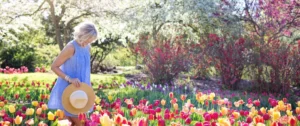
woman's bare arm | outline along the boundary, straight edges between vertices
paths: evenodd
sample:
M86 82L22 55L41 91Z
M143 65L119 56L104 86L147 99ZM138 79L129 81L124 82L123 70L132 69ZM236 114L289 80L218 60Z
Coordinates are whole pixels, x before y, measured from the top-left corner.
M51 66L51 69L55 74L64 79L67 75L64 73L62 71L59 67L66 61L71 57L72 57L75 51L74 46L72 44L68 44L61 52L54 61ZM76 84L74 85L79 86L80 82L78 79L71 79L70 77L70 82Z

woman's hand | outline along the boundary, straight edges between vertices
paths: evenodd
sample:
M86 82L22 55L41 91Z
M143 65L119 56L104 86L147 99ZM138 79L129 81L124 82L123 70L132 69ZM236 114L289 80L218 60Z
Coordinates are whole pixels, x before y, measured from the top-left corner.
M70 81L70 83L75 85L75 87L80 87L80 83L81 83L79 79L77 78L70 78L69 83Z

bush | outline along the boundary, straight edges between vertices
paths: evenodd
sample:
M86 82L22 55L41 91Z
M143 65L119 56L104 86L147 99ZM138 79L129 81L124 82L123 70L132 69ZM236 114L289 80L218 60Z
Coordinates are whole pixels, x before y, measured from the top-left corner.
M14 68L19 68L23 66L29 67L28 68L28 70L32 72L33 71L35 70L35 60L36 62L35 53L35 49L30 45L22 43L18 43L17 45L13 45L8 47L5 47L1 50L0 55L1 64L1 68L5 68L7 66Z
M36 52L35 50L36 58L35 63L36 67L41 67L45 66L47 67L51 65L54 60L58 55L60 51L59 47L57 46L59 45L47 45L43 44L43 45L38 46L35 48Z
M178 37L177 36L175 40L167 39L160 39L155 41L150 41L148 40L149 36L146 36L141 38L138 44L137 48L142 57L153 82L157 84L159 83L166 84L171 84L173 79L177 77L181 72L189 70L190 65L189 52L189 47L190 46L186 45L186 42L183 37ZM149 43L148 45L144 43Z
M237 37L233 36L229 38L225 37L219 37L218 35L214 34L209 34L207 41L205 41L206 45L205 50L207 51L203 54L209 57L206 59L210 60L214 59L213 62L214 60L215 69L220 73L222 84L226 87L230 89L236 90L238 88L238 84L242 78L244 67L246 64L245 60L246 61L245 57L243 57L243 52L246 48L246 41L245 39L241 37ZM213 61L209 61L207 62L211 62Z

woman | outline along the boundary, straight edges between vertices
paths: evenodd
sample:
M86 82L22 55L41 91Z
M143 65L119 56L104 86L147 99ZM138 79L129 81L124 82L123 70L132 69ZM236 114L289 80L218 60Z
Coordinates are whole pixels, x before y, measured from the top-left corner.
M73 115L69 113L63 108L62 101L61 97L64 90L69 84L73 84L77 87L79 87L81 82L91 85L90 80L90 47L91 49L90 43L94 42L97 38L98 33L96 29L94 24L89 22L84 22L77 25L74 29L74 40L70 41L65 47L54 61L51 66L52 71L58 76L57 80L51 92L50 97L48 104L48 109L57 109L64 110L67 120L68 118L73 125L80 126L81 124L80 120L78 119L78 115Z

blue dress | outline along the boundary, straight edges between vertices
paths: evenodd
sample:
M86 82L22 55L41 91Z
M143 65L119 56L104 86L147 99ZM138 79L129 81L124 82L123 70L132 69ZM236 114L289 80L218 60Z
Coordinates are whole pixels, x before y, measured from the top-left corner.
M91 86L90 79L90 57L89 46L82 47L74 40L68 43L69 44L73 44L75 51L73 56L67 60L66 61L60 68L61 68L62 72L69 76L71 78L78 78L80 81L85 83ZM64 111L66 116L67 116L75 117L79 115L74 115L69 113L63 108L61 96L62 97L63 90L70 84L63 78L58 77L56 82L51 92L50 97L48 103L48 108L51 109L59 109ZM93 108L91 108L90 111L91 112ZM67 100L69 99L65 99L63 100Z

